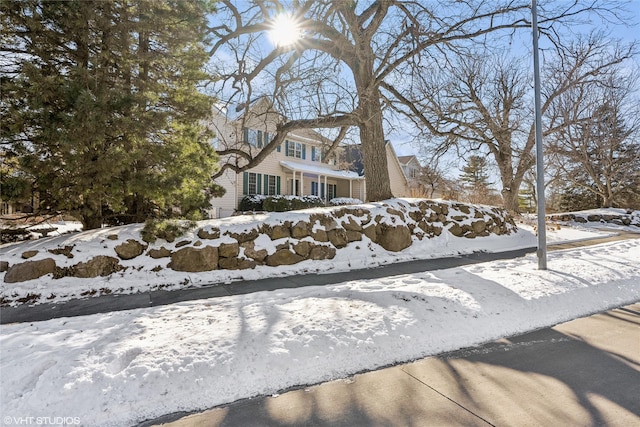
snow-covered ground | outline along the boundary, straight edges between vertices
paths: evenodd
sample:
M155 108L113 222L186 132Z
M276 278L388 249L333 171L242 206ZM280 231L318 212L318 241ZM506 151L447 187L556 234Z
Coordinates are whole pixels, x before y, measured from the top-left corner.
M67 424L127 426L168 413L199 410L253 396L274 393L287 388L347 377L357 372L411 360L536 329L640 300L640 239L549 253L549 270L539 271L535 256L472 265L464 267L300 289L290 289L186 302L160 307L2 326L0 337L2 386L0 392L0 411L4 417L67 417ZM549 233L554 241L585 239L590 231L564 228Z

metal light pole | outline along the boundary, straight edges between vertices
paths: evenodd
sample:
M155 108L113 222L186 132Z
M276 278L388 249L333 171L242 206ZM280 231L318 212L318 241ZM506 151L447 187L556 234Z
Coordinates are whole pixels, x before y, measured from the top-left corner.
M538 217L538 248L537 252L538 260L538 269L543 270L547 270L546 222L545 224L545 200L544 177L543 151L542 138L541 107L540 82L538 36L537 9L537 4L536 0L531 0L532 22L533 46L534 86L535 110L535 130L536 152L536 186L538 205L537 213Z

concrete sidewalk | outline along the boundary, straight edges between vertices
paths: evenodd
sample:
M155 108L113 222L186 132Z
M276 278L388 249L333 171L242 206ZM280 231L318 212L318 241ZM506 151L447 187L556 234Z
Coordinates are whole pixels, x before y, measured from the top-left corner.
M155 291L132 294L99 296L56 303L48 303L32 306L0 307L0 324L40 321L63 317L70 317L172 304L177 302L244 294L288 288L334 284L352 280L374 279L391 276L443 269L496 260L517 258L536 251L534 247L524 249L495 253L476 253L453 257L411 261L391 264L369 269L347 271L335 273L288 276L249 281L239 281L228 284L214 284L210 286L198 287L169 291Z
M143 423L139 427L161 425L173 427L216 426L493 426L640 426L640 303L534 332L493 342L483 346L458 351L306 388L290 391L277 396L266 396L241 401L193 415L174 414Z

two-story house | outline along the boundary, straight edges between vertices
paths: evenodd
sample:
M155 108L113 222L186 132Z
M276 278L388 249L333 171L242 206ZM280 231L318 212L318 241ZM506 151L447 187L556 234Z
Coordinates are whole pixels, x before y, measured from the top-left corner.
M366 180L363 174L338 167L339 153L324 159L330 141L318 133L310 129L301 129L288 134L284 142L268 155L256 166L239 174L229 169L215 181L226 189L225 196L211 199L212 208L211 217L224 217L232 215L237 209L240 201L245 195L313 195L321 197L326 202L337 197L345 197L366 200ZM214 144L218 150L227 149L239 150L255 157L271 139L276 130L276 124L284 118L273 110L267 98L262 97L252 101L248 109L243 106L228 108L214 107L210 126L216 134ZM397 196L408 196L408 189L404 175L396 158L397 169L392 177L393 180L403 183ZM230 154L220 159L221 163L229 162L242 166L248 162L241 154Z

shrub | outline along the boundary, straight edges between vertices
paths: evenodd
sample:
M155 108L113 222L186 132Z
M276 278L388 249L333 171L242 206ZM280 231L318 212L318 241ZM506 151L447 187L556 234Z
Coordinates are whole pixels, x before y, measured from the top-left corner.
M348 198L344 197L342 198L334 198L329 201L329 205L333 206L352 205L360 204L364 203L360 200L355 198Z
M325 206L321 198L316 196L268 196L263 203L263 208L265 211L276 212L281 212L316 207Z
M144 241L148 243L154 243L158 238L171 242L185 234L185 232L196 227L198 223L188 220L158 220L152 219L145 222L145 226L141 232L141 236Z
M239 206L239 211L262 211L264 202L266 197L262 195L245 195L241 200Z

